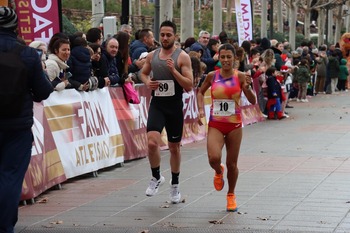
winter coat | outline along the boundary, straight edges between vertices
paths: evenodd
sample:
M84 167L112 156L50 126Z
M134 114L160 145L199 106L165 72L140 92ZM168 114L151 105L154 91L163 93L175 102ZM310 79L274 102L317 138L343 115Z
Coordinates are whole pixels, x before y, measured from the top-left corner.
M306 83L310 82L310 71L308 67L301 65L297 70L295 76L297 83Z
M143 43L143 42L139 40L135 40L130 46L130 56L132 60L133 61L139 59L140 55L144 52L148 52L149 49L148 49L147 45Z
M319 57L319 59L315 61L317 61L317 76L322 77L326 77L327 75L327 69L328 59L325 55L325 57Z
M339 72L340 68L339 66L339 62L337 58L333 56L331 56L330 55L329 60L327 68L327 77L332 78L338 78L339 76Z
M91 75L91 58L89 50L86 47L82 46L77 46L72 49L70 57L67 63L69 67L69 70L72 74L71 80L72 79L82 84L85 84L89 79Z
M348 69L346 65L347 64L347 60L345 59L341 59L340 65L339 78L341 80L347 80L349 74Z
M22 61L27 68L27 76L22 78L27 79L28 87L28 91L25 93L20 113L18 117L4 118L0 118L0 131L12 130L10 131L19 130L30 129L33 124L33 101L39 102L43 100L48 98L51 92L53 92L53 88L50 82L44 72L42 67L42 63L38 55L37 51L33 48L27 46L20 52L20 57ZM0 29L0 51L5 52L13 50L19 43L16 35L14 32Z

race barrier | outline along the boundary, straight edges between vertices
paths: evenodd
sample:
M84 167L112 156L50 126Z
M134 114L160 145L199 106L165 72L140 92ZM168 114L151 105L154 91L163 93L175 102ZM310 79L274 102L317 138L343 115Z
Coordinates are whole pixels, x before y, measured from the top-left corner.
M34 121L33 130L34 138L31 161L26 174L22 190L21 200L27 200L32 199L54 186L62 183L68 179L128 161L147 157L147 139L146 128L148 113L148 108L151 98L150 91L145 85L135 85L141 100L139 104L127 104L121 87L112 87L100 89L90 92L79 92L73 89L69 89L52 93L47 100L34 104ZM205 139L211 99L209 90L205 96L205 111L206 115L205 124L200 126L197 121L198 111L195 90L183 94L184 127L182 144L191 143ZM261 121L264 119L257 105L249 105L244 97L242 103L243 125ZM162 131L162 149L167 149L166 131Z

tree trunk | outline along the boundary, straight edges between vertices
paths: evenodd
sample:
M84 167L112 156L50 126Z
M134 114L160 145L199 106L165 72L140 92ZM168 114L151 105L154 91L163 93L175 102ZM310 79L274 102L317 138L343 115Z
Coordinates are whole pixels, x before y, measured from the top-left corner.
M290 14L289 31L289 39L290 45L292 50L295 50L296 46L296 40L295 42L296 32L296 28L297 10L298 10L297 3L291 1L294 1L292 0L291 0L290 9Z
M222 0L214 0L213 3L213 35L219 35L219 34L222 30Z
M340 42L339 41L341 36L342 20L342 14L343 16L342 7L344 6L340 5L339 5L337 10L336 21L336 28L334 38L334 43Z
M232 27L232 2L231 0L227 0L227 6L226 4L227 8L226 23L227 26L226 31L231 31Z
M310 40L310 21L311 17L310 16L310 12L311 12L309 8L305 10L304 21L304 35L307 40Z
M102 0L92 0L92 17L91 24L92 22L92 27L100 27L100 25L104 16L104 1Z
M267 37L267 1L262 1L261 3L262 7L261 20L261 38Z
M160 0L160 22L162 22L166 20L168 20L172 21L173 19L173 0Z
M282 1L277 0L279 1L276 2L277 14L277 31L281 33L283 33L283 22L282 7Z
M181 0L181 36L180 34L181 41L185 41L188 37L193 37L194 33L193 31L194 25L194 0Z
M325 13L325 9L321 8L320 10L319 8L319 15L317 25L318 23L318 46L322 45L326 42L324 40L325 30L325 18L326 14Z
M328 44L332 44L334 43L333 24L333 11L331 8L329 11L328 9L328 14L327 18L328 23L327 32L327 42Z

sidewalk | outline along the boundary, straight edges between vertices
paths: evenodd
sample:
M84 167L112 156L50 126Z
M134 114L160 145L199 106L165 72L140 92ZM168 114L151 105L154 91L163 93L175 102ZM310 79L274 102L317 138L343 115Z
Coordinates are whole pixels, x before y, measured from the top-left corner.
M19 211L19 219L16 229L16 233L57 232L126 232L130 233L193 232L310 232L350 232L350 93L346 92L335 95L320 95L311 98L309 103L289 103L295 107L287 110L291 118L280 120L271 120L247 126L243 130L243 138L239 162L240 173L236 190L239 211L235 213L225 212L227 186L220 192L215 191L212 184L213 172L207 161L205 141L182 146L182 164L180 181L183 203L175 205L167 203L169 190L168 183L170 176L168 151L163 151L161 170L167 181L156 196L150 198L145 196L145 191L150 179L150 170L147 158L125 163L123 167L114 167L100 171L98 177L87 175L62 183L62 190L51 190L38 197L34 205L20 206Z

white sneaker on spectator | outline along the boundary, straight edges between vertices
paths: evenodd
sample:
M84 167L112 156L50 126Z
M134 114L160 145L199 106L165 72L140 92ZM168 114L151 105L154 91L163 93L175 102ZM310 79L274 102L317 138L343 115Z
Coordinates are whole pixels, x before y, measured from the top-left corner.
M295 101L300 102L301 102L301 99L298 99Z
M152 178L147 189L146 190L146 194L147 196L151 196L155 195L158 191L159 187L165 182L165 179L162 175L159 180L155 180L157 179L153 177Z
M170 201L174 204L176 204L180 202L181 196L181 195L179 191L179 184L174 184L170 186L170 193L169 198L170 196Z
M308 99L301 99L301 102L305 102L303 103L309 102Z

